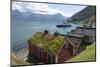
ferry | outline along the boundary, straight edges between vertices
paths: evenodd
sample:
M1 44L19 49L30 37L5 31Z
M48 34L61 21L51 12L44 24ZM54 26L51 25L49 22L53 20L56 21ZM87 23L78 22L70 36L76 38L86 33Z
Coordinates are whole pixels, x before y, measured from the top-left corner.
M72 25L71 24L67 22L63 22L63 24L59 24L55 26L57 27L71 27Z

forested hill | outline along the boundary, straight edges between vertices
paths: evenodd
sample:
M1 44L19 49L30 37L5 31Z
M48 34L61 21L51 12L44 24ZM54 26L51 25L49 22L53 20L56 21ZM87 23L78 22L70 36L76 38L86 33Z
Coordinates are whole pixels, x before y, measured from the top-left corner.
M82 10L78 12L68 19L69 22L74 22L79 21L77 22L88 20L90 18L94 19L91 21L95 22L96 11L96 7L94 6L88 6ZM88 19L87 20L87 18L88 18Z

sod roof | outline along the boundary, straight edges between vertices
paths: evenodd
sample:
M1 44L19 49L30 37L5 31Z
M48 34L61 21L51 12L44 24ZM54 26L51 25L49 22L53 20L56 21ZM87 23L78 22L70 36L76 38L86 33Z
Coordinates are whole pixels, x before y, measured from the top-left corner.
M64 37L59 35L57 36L55 36L50 34L42 35L45 33L39 32L38 32L32 36L28 41L30 44L30 45L34 45L43 49L49 53L52 54L56 55L61 47L64 41Z

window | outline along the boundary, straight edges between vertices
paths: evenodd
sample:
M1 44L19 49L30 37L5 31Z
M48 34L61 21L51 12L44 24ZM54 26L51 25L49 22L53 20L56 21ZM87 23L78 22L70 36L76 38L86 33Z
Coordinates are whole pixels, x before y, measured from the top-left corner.
M69 43L67 42L64 44L66 49L67 48L69 47Z
M41 59L42 59L42 50L40 49L38 49L38 58Z
M48 63L52 63L52 56L48 54Z

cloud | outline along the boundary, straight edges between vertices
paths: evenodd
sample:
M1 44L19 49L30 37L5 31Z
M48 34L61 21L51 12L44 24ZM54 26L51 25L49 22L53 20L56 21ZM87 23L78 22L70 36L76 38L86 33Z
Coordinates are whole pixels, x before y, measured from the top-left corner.
M29 12L43 14L53 14L60 13L65 16L69 16L69 14L67 14L56 8L56 9L48 6L47 4L39 3L34 3L20 2L12 2L12 10L19 10L21 12Z
M19 10L21 12L33 11L33 6L35 6L31 3L21 2L12 2L12 10Z

